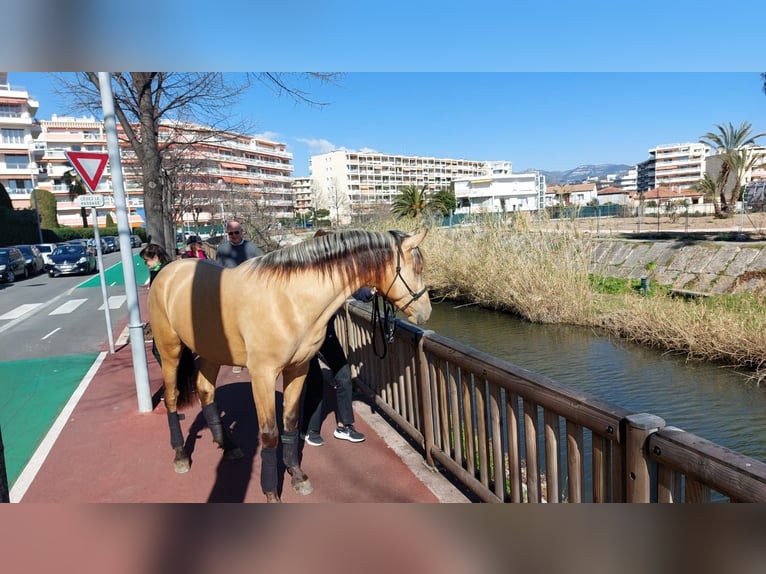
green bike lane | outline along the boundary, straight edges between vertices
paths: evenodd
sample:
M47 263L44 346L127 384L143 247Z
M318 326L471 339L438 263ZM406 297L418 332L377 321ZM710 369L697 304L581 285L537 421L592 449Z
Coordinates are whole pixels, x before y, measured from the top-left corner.
M80 386L104 352L99 350L89 353L0 362L0 370L3 374L0 380L0 429L2 433L6 471L9 488L13 486L59 417L76 394ZM104 271L105 283L110 286L125 286L122 261ZM133 254L133 266L137 285L144 285L148 280L148 270L138 254ZM96 274L77 287L84 289L100 288L100 276Z

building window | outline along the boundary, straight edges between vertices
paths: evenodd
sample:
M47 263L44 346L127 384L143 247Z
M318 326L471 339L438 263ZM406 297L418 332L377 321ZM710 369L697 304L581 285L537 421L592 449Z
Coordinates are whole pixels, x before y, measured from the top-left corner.
M29 169L29 159L27 155L23 155L5 154L5 163L7 168L22 169Z
M8 144L24 144L25 133L23 129L2 129L2 142Z

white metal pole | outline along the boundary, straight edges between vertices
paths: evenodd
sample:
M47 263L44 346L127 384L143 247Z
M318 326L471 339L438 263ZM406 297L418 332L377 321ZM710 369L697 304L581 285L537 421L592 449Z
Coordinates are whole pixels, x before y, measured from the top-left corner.
M121 258L125 282L125 287L129 316L128 326L139 412L152 412L152 403L143 328L140 312L130 238L131 231L127 209L116 125L116 119L109 72L99 72L98 74L110 164L110 169L113 185Z
M113 334L110 312L108 301L108 293L105 278L105 272L101 247L100 232L98 227L97 212L96 207L92 207L92 211L94 231L94 241L97 254L97 258L100 280L108 337L109 347L111 355L115 353Z

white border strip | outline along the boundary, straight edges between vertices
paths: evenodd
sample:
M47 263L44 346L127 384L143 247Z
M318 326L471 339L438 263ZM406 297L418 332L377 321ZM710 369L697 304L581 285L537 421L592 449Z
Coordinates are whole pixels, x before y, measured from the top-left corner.
M10 491L10 503L20 502L26 492L30 486L63 429L74 409L97 372L108 353L103 350L96 359L66 404L41 443L16 481Z

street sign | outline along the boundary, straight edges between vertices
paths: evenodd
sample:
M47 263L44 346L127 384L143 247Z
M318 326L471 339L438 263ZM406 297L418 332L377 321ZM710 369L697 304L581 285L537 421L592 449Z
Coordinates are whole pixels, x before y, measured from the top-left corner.
M76 197L76 201L79 207L100 207L104 206L104 197L101 195L81 195Z
M101 178L107 162L109 158L108 153L102 152L86 152L66 151L65 155L79 175L84 181L91 192L95 191Z

